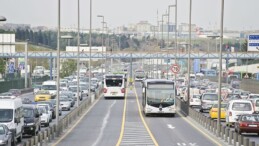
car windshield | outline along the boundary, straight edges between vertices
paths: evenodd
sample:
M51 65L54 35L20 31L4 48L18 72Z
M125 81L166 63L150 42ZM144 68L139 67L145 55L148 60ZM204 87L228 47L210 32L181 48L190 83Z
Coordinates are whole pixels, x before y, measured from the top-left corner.
M66 83L62 83L61 82L60 87L66 87Z
M243 117L242 115L241 121L255 122L259 122L259 115L244 115Z
M56 85L43 85L42 88L44 90L56 90Z
M230 99L241 99L241 98L239 94L229 94L228 97Z
M33 109L28 108L24 108L23 111L24 117L27 118L33 118L34 116L34 114Z
M11 109L0 109L0 122L11 122L13 119L13 110Z
M77 92L77 87L69 87L69 91L76 92Z
M61 97L60 100L61 101L69 101L69 98L65 97Z
M235 102L234 104L233 102L232 110L237 111L251 111L252 109L252 107L250 103L240 102Z
M44 107L48 112L49 110L48 105L38 105L42 107Z
M40 107L37 109L39 109L41 113L47 113L46 108L44 107Z
M200 95L193 95L193 98L200 98Z
M252 99L259 98L259 95L252 95L248 98Z
M216 94L204 94L202 99L205 100L209 100L214 101L218 100L218 95Z
M245 95L245 96L249 95L249 92L241 92L241 95Z
M49 91L40 90L35 94L49 94Z
M221 108L226 108L227 104L221 104ZM213 107L214 108L218 108L218 104L214 104Z

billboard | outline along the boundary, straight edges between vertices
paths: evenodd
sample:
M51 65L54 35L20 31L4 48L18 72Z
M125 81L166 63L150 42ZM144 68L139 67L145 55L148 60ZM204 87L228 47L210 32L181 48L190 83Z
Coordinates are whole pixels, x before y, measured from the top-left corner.
M249 34L248 37L247 51L259 51L259 34Z

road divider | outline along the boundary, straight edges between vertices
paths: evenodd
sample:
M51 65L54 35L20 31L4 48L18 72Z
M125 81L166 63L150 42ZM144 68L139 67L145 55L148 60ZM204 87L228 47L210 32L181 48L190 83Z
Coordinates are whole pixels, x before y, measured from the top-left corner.
M256 146L255 142L250 140L249 138L245 137L230 129L231 128L224 125L221 125L220 128L220 134L218 138L227 143L230 145L239 146ZM188 110L189 115L184 115L187 116L188 116L199 124L212 134L216 136L217 134L217 121L210 118L197 111L190 107L188 107ZM178 98L176 98L176 102L177 110L181 113L186 113L182 111L183 108L185 112L185 110L187 107L182 107L180 106L184 105L182 100ZM256 145L259 146L259 144Z

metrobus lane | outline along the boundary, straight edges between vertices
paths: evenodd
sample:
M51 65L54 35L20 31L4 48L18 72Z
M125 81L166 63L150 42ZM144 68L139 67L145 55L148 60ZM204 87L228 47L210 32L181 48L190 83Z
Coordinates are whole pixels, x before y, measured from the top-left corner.
M153 135L159 145L164 146L170 145L171 146L205 146L222 145L221 143L217 142L217 140L204 133L200 130L193 124L189 124L181 115L177 114L173 117L172 116L158 115L149 115L147 118L142 111L141 113L143 117ZM135 83L135 88L134 88L136 96L138 103L141 108L141 112L142 110L142 91L143 91L141 83Z
M124 103L124 99L105 99L101 96L98 101L95 102L83 116L71 129L67 130L65 134L58 140L50 144L56 146L85 146L92 145L90 146L109 145L116 145L118 139L120 134L123 113Z

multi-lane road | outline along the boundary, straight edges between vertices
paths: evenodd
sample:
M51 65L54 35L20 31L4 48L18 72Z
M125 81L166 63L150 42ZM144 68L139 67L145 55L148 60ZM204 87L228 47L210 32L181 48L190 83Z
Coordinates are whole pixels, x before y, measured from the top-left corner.
M186 118L179 114L174 117L153 116L149 117L145 117L142 112L141 105L141 97L142 91L140 83L136 83L132 90L128 86L127 91L127 95L125 99L105 99L101 97L96 101L76 124L67 133L63 134L59 140L51 143L52 145L63 146L69 146L73 145L80 146L107 146L122 145L126 146L135 145L145 145L178 146L202 146L225 145L220 142L214 137L204 132L201 128L197 127Z

